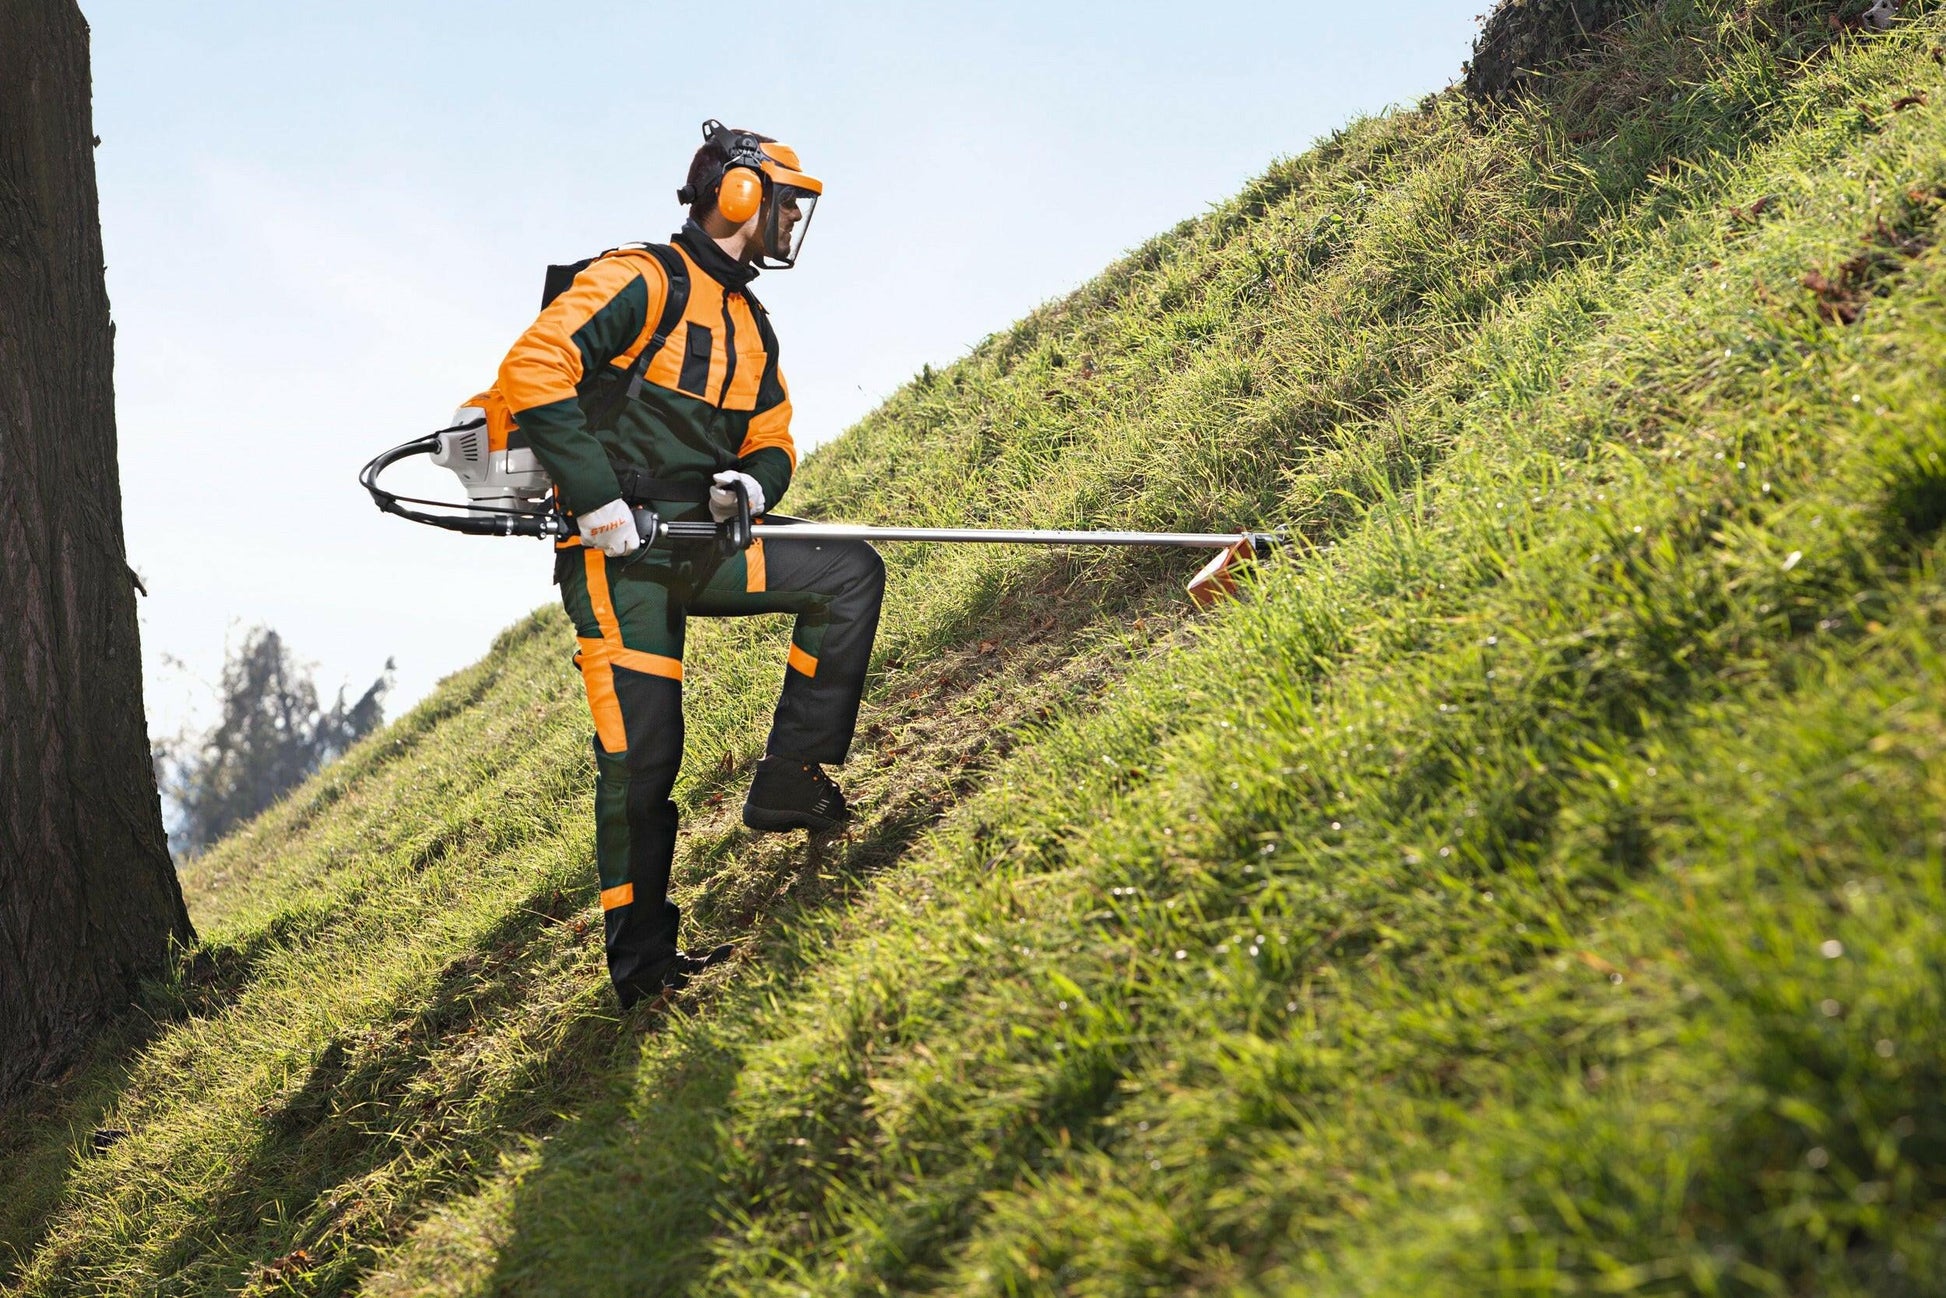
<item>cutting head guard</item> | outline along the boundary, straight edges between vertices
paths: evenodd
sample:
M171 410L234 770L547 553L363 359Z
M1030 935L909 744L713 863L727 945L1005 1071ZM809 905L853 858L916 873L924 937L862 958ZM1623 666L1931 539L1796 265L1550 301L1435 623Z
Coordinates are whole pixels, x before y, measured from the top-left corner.
M704 142L692 159L687 182L676 195L698 220L712 209L738 226L755 216L759 217L756 266L775 269L788 268L796 262L823 184L801 171L797 152L769 137L749 131L727 128L712 118L703 124Z

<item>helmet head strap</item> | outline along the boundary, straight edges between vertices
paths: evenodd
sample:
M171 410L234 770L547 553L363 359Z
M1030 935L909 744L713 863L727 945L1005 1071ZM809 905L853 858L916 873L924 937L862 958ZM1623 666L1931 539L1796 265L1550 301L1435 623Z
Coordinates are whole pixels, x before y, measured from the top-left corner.
M678 201L691 206L706 199L715 199L724 217L740 224L757 213L768 180L763 171L767 158L761 146L768 138L753 132L728 128L712 117L703 123L704 146L693 165L687 183L677 191Z

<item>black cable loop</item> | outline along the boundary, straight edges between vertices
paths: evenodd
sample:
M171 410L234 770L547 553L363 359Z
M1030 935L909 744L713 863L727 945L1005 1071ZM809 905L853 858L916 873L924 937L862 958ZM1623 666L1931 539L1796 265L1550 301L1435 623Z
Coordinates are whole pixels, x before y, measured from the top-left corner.
M565 521L556 509L546 508L529 512L496 507L401 496L378 485L379 475L393 464L415 455L430 455L438 451L441 434L475 429L484 425L484 419L449 427L390 449L373 458L360 470L359 481L382 512L446 530L473 535L523 535L543 538L568 534ZM404 506L421 505L438 509L464 511L458 514L431 514Z

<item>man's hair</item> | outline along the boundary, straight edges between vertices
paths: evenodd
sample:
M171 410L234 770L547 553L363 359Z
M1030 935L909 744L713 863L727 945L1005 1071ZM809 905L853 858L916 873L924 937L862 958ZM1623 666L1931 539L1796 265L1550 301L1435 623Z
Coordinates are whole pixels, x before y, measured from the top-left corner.
M687 184L696 196L689 208L689 217L699 222L714 208L722 179L728 168L731 155L729 146L732 139L741 136L760 142L772 142L775 138L739 128L731 128L706 141L694 154L687 175Z

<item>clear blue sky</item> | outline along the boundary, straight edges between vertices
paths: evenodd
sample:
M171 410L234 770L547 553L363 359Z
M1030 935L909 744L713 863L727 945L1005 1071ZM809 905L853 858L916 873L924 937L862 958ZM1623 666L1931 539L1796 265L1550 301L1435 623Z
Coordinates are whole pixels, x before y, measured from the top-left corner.
M495 631L554 596L540 543L455 537L378 515L353 479L375 451L430 430L491 379L504 348L533 316L543 267L632 239L666 237L681 220L673 195L707 116L787 140L828 186L798 268L759 283L779 330L803 447L834 436L925 363L942 364L1155 233L1227 196L1269 163L1357 116L1413 99L1457 77L1486 0L1422 0L1384 5L1203 3L771 4L677 5L360 2L311 6L83 0L93 37L101 208L117 334L117 402L129 553L151 592L141 608L152 732L206 719L227 636L260 621L280 630L328 688L368 681L392 655L400 666L391 715L484 651Z

